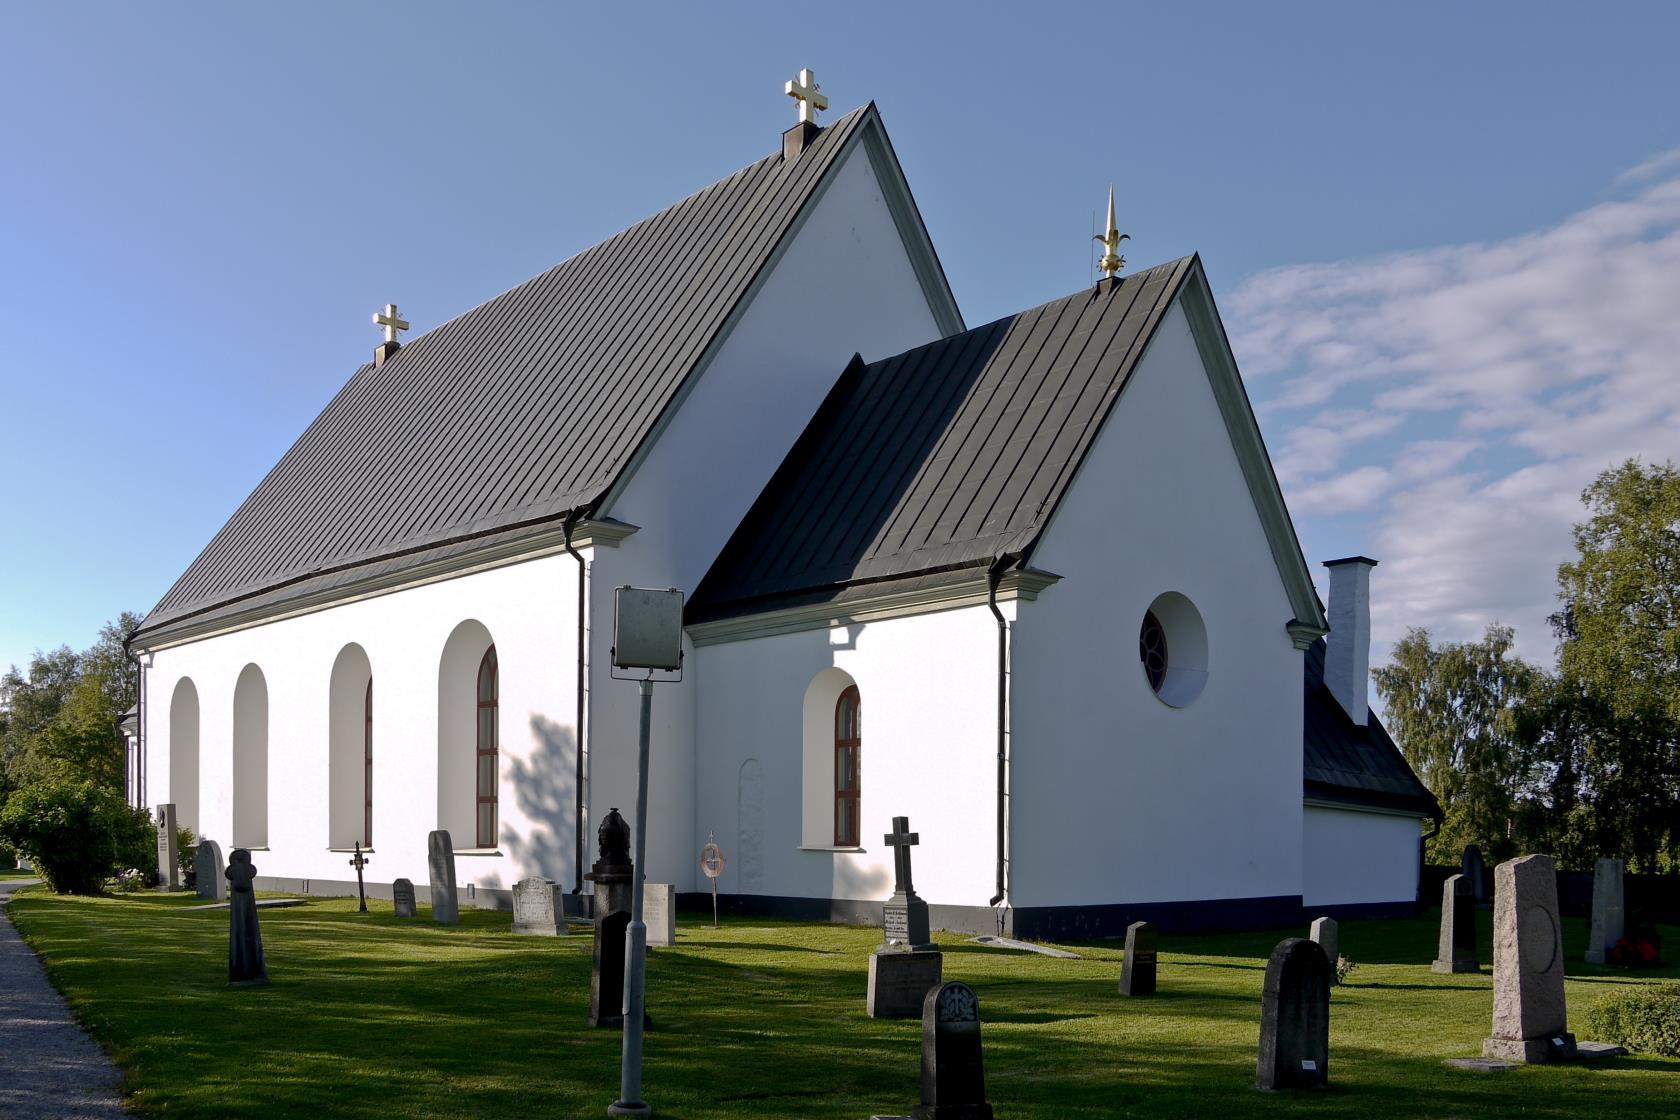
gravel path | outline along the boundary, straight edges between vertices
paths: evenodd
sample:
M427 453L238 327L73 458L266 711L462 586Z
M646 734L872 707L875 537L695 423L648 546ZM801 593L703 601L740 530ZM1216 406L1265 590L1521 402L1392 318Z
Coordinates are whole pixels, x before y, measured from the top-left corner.
M34 880L0 880L0 1057L0 1116L12 1120L104 1120L128 1116L118 1101L119 1070L98 1045L72 1018L63 999L48 981L39 962L7 918L3 907L11 891Z

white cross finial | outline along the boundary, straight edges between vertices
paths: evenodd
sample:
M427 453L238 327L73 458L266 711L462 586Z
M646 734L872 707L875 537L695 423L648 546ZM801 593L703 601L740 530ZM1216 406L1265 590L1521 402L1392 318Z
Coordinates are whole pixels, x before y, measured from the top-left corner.
M815 113L829 108L829 99L822 94L811 70L807 68L801 70L796 80L788 81L785 86L785 93L798 101L799 123L815 123Z
M383 313L375 313L372 317L372 322L385 328L386 343L397 343L397 332L410 329L410 324L400 317L395 304L387 304Z

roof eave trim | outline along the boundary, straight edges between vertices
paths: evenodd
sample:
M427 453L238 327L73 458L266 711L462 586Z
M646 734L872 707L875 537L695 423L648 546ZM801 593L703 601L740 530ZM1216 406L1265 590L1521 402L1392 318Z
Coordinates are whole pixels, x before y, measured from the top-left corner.
M1297 619L1291 619L1285 626L1296 649L1304 652L1310 649L1317 640L1328 635L1329 631L1327 627L1301 621Z
M978 565L963 578L936 586L885 592L838 603L830 601L764 611L687 625L685 631L697 647L860 623L875 622L973 606L985 606L989 598L988 567ZM1060 580L1060 575L1030 568L1006 572L998 583L997 602L1032 601L1044 590Z
M1376 804L1354 800L1359 794L1350 791L1349 796L1350 800L1345 801L1306 794L1303 800L1304 807L1318 808L1421 820L1430 818L1432 814L1420 808L1406 808Z
M565 524L556 522L535 531L493 541L479 548L405 568L374 573L361 579L282 600L226 610L223 604L208 606L202 615L167 622L137 632L132 641L136 653L148 653L392 593L565 552ZM570 542L574 548L617 547L621 541L638 531L640 527L612 519L593 519L573 523Z
M1194 258L1178 296L1242 470L1294 615L1288 627L1298 649L1307 627L1328 634L1328 624L1272 464L1198 255Z

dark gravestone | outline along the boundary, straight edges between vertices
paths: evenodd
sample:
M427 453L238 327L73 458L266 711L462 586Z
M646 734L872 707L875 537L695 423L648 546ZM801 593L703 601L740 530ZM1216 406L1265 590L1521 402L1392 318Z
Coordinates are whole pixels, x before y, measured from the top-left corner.
M214 840L203 840L198 844L194 858L196 893L198 898L215 901L220 901L226 897L225 866L219 845Z
M399 878L394 881L392 890L395 916L399 918L412 918L416 916L416 898L415 889L412 881L406 878Z
M439 923L453 924L459 921L459 904L451 834L445 830L436 830L429 834L428 845L430 888L433 920Z
M1322 1088L1327 1081L1330 980L1330 965L1321 945L1309 939L1289 938L1279 943L1268 962L1263 989L1262 1016L1256 1085L1259 1089Z
M908 817L894 817L894 831L885 837L886 844L895 850L895 889L883 908L883 944L870 955L866 1007L871 1018L911 1018L921 1013L928 993L939 986L942 975L942 955L931 942L927 904L914 893L910 848L919 844L919 835L908 830Z
M922 1014L921 1103L912 1110L913 1120L991 1120L993 1112L985 1097L980 1019L976 992L965 983L949 981L926 994Z
M1461 874L1447 877L1443 885L1442 907L1437 959L1432 962L1432 971L1439 973L1479 973L1476 908L1472 884Z
M225 875L230 885L229 981L231 985L243 986L265 984L268 979L262 945L253 883L257 870L247 849L234 849Z
M1120 994L1128 996L1153 996L1157 989L1157 930L1151 923L1139 921L1128 925L1120 985Z
M630 892L635 873L629 851L631 836L629 826L614 807L604 819L598 831L598 858L586 878L596 885L595 919L589 1026L622 1029L623 1017L626 945L632 900ZM644 1027L652 1024L644 1009Z
M598 858L585 878L596 886L593 911L597 918L618 911L630 912L632 905L630 887L633 869L630 853L631 831L616 807L610 809L598 830Z
M1478 846L1474 844L1466 845L1461 862L1461 873L1470 882L1473 901L1479 905L1485 902L1488 896L1486 880L1487 871L1483 857Z

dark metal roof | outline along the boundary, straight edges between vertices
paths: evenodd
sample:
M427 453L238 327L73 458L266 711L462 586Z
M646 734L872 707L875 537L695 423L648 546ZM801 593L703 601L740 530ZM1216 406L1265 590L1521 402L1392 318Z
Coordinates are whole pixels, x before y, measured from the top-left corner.
M983 565L1006 553L1025 561L1195 258L1187 257L1124 278L1105 281L1065 298L869 365L855 357L695 593L688 620L699 622L841 595L848 588L930 572Z
M1326 642L1319 638L1304 656L1304 781L1305 795L1329 801L1394 809L1439 817L1440 809L1436 799L1416 775L1373 711L1365 728L1355 725L1324 683Z
M285 598L276 589L304 582L316 588L342 573L464 540L593 510L644 442L854 135L877 116L873 103L833 121L798 159L765 158L406 344L381 367L362 366L217 534L143 622L142 632L254 597Z

